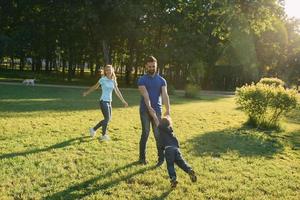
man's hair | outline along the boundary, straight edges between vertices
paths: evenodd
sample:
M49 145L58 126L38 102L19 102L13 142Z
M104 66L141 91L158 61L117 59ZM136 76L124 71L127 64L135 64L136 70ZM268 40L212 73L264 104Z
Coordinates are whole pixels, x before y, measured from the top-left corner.
M151 62L157 62L157 59L153 56L149 56L148 58L147 56L146 63Z

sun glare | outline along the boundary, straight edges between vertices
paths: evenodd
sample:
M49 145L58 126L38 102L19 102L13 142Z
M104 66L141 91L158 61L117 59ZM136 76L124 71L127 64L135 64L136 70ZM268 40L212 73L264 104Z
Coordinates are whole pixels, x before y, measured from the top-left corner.
M285 11L289 18L293 18L292 17L300 19L300 1L298 0L285 0Z

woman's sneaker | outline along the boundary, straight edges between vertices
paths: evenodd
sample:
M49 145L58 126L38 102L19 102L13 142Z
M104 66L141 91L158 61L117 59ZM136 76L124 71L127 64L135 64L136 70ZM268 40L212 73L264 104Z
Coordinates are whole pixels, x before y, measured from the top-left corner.
M102 135L100 138L101 141L109 141L110 139L110 137L106 134L107 135Z
M188 173L192 182L196 182L197 180L197 178L194 171L192 170L191 169Z
M90 133L90 136L93 137L95 136L96 132L94 129L95 128L91 128L89 129Z

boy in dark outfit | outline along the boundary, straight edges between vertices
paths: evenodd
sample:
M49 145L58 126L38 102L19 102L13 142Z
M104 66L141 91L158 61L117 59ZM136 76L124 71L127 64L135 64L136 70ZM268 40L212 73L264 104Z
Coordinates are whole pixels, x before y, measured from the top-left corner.
M165 152L165 156L166 160L168 173L170 178L171 186L173 188L175 188L177 184L175 168L174 167L174 163L175 163L184 171L189 174L190 178L192 182L196 182L197 178L194 171L193 170L183 158L179 148L179 143L173 131L172 126L171 118L168 116L163 118L162 118L160 122L159 121L155 119L156 124L158 125L159 133L159 141L161 146Z

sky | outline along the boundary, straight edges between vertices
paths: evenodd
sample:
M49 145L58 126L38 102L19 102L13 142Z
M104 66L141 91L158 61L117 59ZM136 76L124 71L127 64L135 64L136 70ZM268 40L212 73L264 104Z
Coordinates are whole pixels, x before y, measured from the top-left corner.
M294 17L300 19L300 0L285 0L285 11L289 18Z

